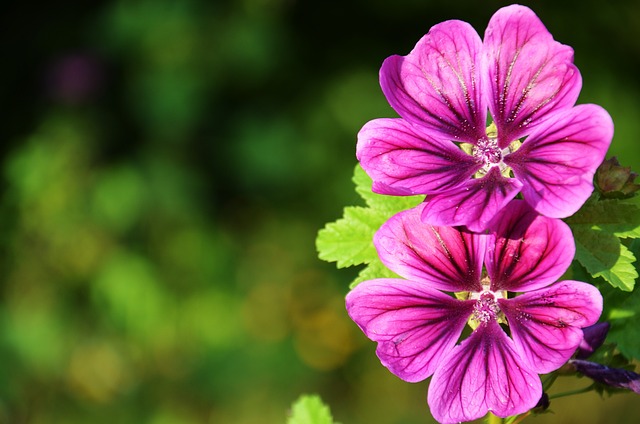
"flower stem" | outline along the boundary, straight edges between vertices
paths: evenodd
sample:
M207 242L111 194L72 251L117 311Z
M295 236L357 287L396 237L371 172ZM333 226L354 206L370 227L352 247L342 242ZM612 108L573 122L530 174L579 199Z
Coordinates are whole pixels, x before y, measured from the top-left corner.
M590 391L594 388L595 384L592 384L588 386L583 388L564 392L550 396L549 395L549 400L556 399L568 396L585 393Z
M504 419L497 416L489 412L486 417L486 423L489 424L502 424L504 423Z
M542 383L543 388L543 392L547 392L548 394L548 391L558 377L558 372L554 372L546 376Z
M517 424L521 423L524 419L530 415L531 415L531 410L527 412L516 416L509 417L505 422L505 424Z

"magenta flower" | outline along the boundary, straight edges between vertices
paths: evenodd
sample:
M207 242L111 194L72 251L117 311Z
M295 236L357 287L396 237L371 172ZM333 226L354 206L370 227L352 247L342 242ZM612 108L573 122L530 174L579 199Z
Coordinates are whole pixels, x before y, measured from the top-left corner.
M542 215L559 218L570 216L578 210L593 190L593 174L604 157L613 136L613 123L607 112L599 106L590 104L574 106L581 88L581 77L573 62L573 49L556 42L535 14L525 6L514 5L499 9L489 22L483 41L468 23L454 20L443 22L433 27L407 56L392 56L386 59L380 71L380 83L386 97L401 119L376 119L366 124L358 134L357 156L362 166L374 181L373 190L380 194L403 195L427 194L422 219L433 225L465 225L473 231L482 231L495 215L520 192L531 206ZM488 109L493 123L486 129Z
M582 328L595 323L602 311L602 298L597 289L589 284L575 281L555 282L569 266L574 256L575 248L570 229L561 220L540 216L521 200L514 200L490 227L488 235L466 232L460 228L431 226L420 219L420 207L401 212L385 223L375 235L374 242L381 260L390 269L405 279L378 279L362 282L347 295L346 304L349 315L370 339L378 343L377 354L383 365L403 380L417 382L432 376L428 394L428 402L433 415L440 423L451 423L476 419L490 411L501 417L516 415L532 409L543 395L538 374L551 372L567 362L583 338ZM458 343L467 323L473 329L467 338Z

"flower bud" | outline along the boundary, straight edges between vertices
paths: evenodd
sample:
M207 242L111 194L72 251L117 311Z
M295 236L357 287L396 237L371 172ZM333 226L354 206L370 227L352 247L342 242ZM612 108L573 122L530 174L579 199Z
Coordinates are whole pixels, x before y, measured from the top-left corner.
M613 388L620 388L630 390L640 395L640 375L632 371L621 368L614 368L588 361L577 359L573 359L568 362L574 366L575 370L597 382Z
M576 357L579 359L585 359L590 356L593 352L601 346L605 340L611 325L607 322L602 322L583 328L583 338L576 352Z
M595 176L595 182L602 196L608 198L627 198L633 196L640 188L640 184L634 183L635 178L639 176L637 173L631 171L630 167L622 167L615 156L604 161L597 170Z

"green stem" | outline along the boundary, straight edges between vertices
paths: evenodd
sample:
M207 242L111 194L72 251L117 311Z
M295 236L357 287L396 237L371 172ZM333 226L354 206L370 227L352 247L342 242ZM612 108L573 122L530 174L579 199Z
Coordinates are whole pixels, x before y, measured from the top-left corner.
M553 372L547 376L546 377L542 383L543 388L543 392L549 393L548 392L550 388L558 377L558 373L557 372Z
M514 416L506 420L505 424L517 424L521 423L524 419L530 415L532 415L530 411L527 412L520 415Z
M585 393L590 391L594 388L595 384L592 384L588 386L583 388L570 391L564 392L550 396L549 395L549 400L556 399L572 395Z
M503 424L504 422L503 418L501 418L489 412L486 417L486 420L487 424Z

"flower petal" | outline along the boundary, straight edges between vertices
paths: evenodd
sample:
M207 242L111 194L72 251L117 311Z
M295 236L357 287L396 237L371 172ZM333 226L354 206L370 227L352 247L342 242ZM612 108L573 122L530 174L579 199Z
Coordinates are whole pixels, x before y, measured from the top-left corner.
M482 289L481 282L482 259L485 255L486 241L484 236L468 233L452 227L434 227L423 222L420 217L422 208L418 207L395 214L383 225L374 236L374 244L384 265L402 277L412 280L426 282L433 288L451 292L464 291L478 291Z
M525 200L543 215L558 218L568 217L580 208L593 191L593 176L604 157L613 137L613 123L608 113L598 105L579 105L548 120L525 140L518 150L504 158L505 163L511 166L517 179L521 180L524 185L522 190Z
M443 358L432 378L428 393L428 401L432 414L437 421L444 423L454 423L473 420L482 417L489 411L500 417L516 415L527 411L535 406L541 397L542 389L539 377L520 359L513 343L494 320L481 325L462 343L454 348L450 354Z
M521 358L526 361L528 367L538 373L543 374L556 370L568 361L583 339L582 327L588 326L596 322L602 311L602 296L594 286L576 281L562 281L550 287L526 293L511 299L498 299L499 304L507 319L516 348Z
M473 310L474 302L459 300L417 282L395 279L377 279L363 282L356 286L346 297L346 305L349 315L360 327L369 339L378 342L377 353L383 365L400 378L410 382L416 382L428 378L434 371L441 358L453 348Z
M482 178L468 180L457 188L441 193L428 196L425 202L422 219L432 225L449 226L466 226L470 231L480 232L484 230L497 213L511 201L517 194L522 186L519 181L503 177L495 166Z
M466 22L451 20L436 25L421 39L407 56L392 56L386 59L380 71L380 81L382 89L389 102L401 117L414 124L431 128L440 132L455 141L474 142L485 135L486 104L483 98L480 77L480 62L482 42L476 31Z
M513 200L491 225L485 264L487 272L491 280L491 291L505 290L513 292L528 291L547 286L557 280L569 267L574 257L575 249L574 241L570 228L561 220L538 215L528 204L521 200Z
M576 359L585 359L592 355L605 341L611 325L607 322L600 322L582 329L583 333L583 337L576 352Z
M528 7L513 5L498 10L490 20L484 38L484 51L485 57L483 73L490 85L488 104L491 113L497 126L500 146L504 149L512 141L524 135L552 112L568 108L575 104L581 88L581 78L579 72L573 63L573 50L569 47L556 42L540 20Z
M377 119L367 123L359 133L356 154L363 168L374 181L373 191L381 191L385 194L426 194L455 187L471 177L481 166L473 157L465 153L452 142L444 140L438 140L401 119Z

